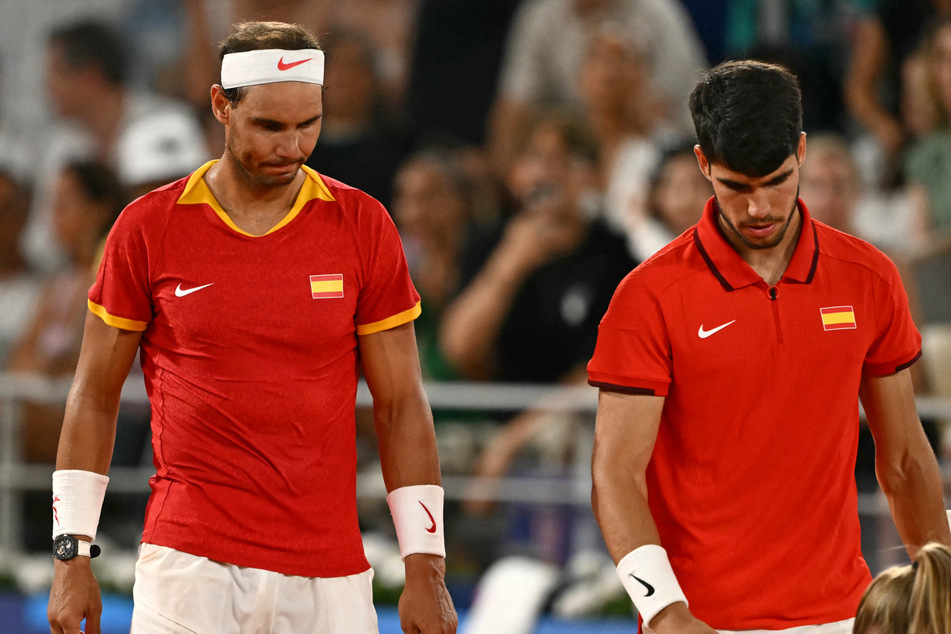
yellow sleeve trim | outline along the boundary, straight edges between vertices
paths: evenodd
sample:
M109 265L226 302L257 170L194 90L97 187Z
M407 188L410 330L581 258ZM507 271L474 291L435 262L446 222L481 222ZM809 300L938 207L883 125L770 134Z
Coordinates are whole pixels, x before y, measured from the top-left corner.
M367 335L391 329L414 320L421 314L421 303L417 302L413 308L402 312L380 321L362 325L357 325L356 330L356 335Z
M145 322L117 317L110 314L101 306L87 299L87 304L90 311L99 317L108 325L120 329L141 332L146 330L149 324Z

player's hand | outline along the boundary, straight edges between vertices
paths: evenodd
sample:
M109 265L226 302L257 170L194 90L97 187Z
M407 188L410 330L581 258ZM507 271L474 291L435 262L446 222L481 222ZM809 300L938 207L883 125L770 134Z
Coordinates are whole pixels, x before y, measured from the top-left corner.
M54 560L55 571L48 606L48 618L52 634L79 634L81 620L86 619L85 634L100 634L100 618L102 610L101 595L99 585L92 572L89 558L80 556L67 561Z
M693 616L684 602L677 602L668 606L655 615L646 631L656 634L718 634L715 630Z
M455 634L457 625L457 616L445 584L445 560L441 557L424 554L414 554L406 557L405 561L406 575L406 584L400 599L398 609L402 630L408 634Z

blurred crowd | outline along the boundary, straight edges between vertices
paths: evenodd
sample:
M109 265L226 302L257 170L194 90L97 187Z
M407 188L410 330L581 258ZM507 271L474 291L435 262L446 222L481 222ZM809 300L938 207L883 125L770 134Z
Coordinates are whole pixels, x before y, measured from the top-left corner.
M900 264L926 343L917 378L921 394L951 395L951 0L347 0L7 0L0 10L0 369L68 378L75 368L90 285L103 238L122 207L139 194L185 175L223 152L223 132L209 110L209 88L217 80L216 44L236 21L270 19L301 23L319 35L327 55L322 132L309 166L375 196L388 207L397 226L424 310L416 326L424 377L431 381L485 381L582 385L601 317L621 277L696 222L712 189L697 167L686 101L700 70L727 59L750 57L785 64L800 77L808 144L800 194L815 219L873 242ZM445 469L494 479L529 465L566 466L580 417L536 409L517 413L494 411L435 410ZM480 570L523 536L533 555L555 562L566 555L564 518L509 509L503 518L483 490L453 511L466 544L492 544L455 554ZM54 458L63 407L25 407L21 430L24 460L49 464ZM143 442L118 443L116 459L137 465L147 453ZM147 428L147 414L131 412L125 424ZM937 450L941 448L941 421L929 421ZM478 540L502 531L509 540Z

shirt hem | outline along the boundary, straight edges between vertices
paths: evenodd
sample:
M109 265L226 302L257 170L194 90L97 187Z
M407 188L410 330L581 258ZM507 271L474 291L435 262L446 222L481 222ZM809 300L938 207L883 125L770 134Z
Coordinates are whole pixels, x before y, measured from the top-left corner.
M212 549L205 549L194 545L178 543L173 539L165 539L156 536L153 530L151 535L144 534L140 542L169 548L198 557L203 557L211 561L237 566L269 571L286 575L311 578L340 578L362 573L372 568L364 555L359 562L354 557L354 561L333 566L311 566L300 563L310 557L305 553L292 553L286 562L276 562L273 557L244 557L234 556L237 551L237 547L229 553Z

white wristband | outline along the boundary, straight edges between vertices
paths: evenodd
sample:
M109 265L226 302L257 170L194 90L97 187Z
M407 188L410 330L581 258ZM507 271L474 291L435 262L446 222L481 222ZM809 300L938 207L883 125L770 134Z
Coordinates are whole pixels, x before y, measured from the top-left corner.
M94 472L81 470L58 470L53 472L52 481L53 503L53 528L52 535L54 539L61 535L83 535L95 540L104 496L110 478Z
M670 604L681 601L688 603L672 569L665 549L658 545L648 544L631 551L617 564L617 572L625 589L633 601L644 623L649 625L654 616Z
M442 487L435 485L414 485L396 488L388 494L386 499L393 519L402 559L412 554L423 553L445 557L445 546L443 520L444 494Z

